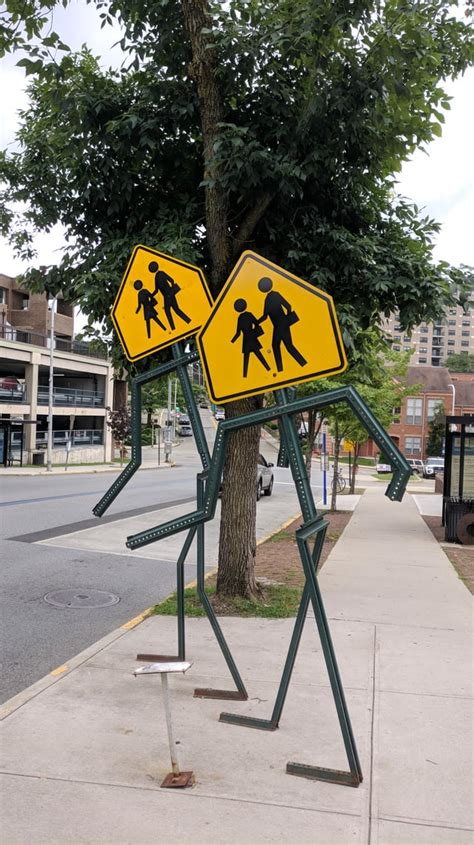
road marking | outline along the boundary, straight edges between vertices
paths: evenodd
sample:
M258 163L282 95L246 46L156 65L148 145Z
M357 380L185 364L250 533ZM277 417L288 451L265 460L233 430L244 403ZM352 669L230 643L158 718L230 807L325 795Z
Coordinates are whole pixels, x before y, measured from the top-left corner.
M121 628L125 630L130 630L132 629L142 622L153 613L153 608L151 607L122 625Z
M51 671L49 675L56 676L60 675L69 670L69 668L68 664L64 664Z

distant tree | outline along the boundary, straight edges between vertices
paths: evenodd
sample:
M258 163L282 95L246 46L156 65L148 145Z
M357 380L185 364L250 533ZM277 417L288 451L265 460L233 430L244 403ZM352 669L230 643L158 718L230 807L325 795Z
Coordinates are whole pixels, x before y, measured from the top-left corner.
M108 417L106 422L111 431L115 443L119 444L121 466L126 455L126 448L125 443L129 438L131 434L131 416L128 407L122 407L116 410L106 407Z
M459 353L454 353L448 356L445 362L445 366L451 371L456 372L474 373L474 355L467 352L463 352Z
M428 429L429 432L425 448L426 456L438 456L442 455L443 441L445 434L445 418L446 414L443 402L436 403L433 419L429 422Z

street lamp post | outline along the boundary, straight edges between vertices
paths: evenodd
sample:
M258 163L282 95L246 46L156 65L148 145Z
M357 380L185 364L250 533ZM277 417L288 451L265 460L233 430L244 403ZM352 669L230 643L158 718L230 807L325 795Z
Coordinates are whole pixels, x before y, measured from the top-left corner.
M47 448L47 472L52 471L52 458L53 436L53 394L54 372L54 349L55 337L54 333L55 329L55 312L57 304L57 296L48 301L50 313L50 345L49 368L48 412L48 425Z

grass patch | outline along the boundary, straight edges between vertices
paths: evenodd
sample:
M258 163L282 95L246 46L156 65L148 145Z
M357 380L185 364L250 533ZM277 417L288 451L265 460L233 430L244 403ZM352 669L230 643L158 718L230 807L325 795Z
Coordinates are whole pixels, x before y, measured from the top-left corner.
M238 597L222 599L218 599L215 594L215 586L209 586L206 590L217 615L227 615L247 617L284 618L295 616L299 606L302 592L301 588L278 585L266 586L262 591L262 599L258 601ZM187 617L203 617L205 613L197 592L197 587L185 589L185 611ZM177 601L176 592L164 601L154 607L153 613L157 615L177 615Z
M285 530L281 530L270 537L266 542L276 542L284 540L295 540L294 533Z

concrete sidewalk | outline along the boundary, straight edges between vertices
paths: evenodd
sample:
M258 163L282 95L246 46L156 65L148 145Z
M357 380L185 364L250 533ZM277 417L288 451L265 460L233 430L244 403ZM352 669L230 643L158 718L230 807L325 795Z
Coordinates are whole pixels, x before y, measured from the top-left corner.
M206 843L294 843L402 845L410 843L453 845L472 843L472 689L471 597L422 520L410 495L402 504L388 502L380 487L367 490L322 572L320 580L364 774L364 783L356 789L292 777L284 772L288 760L346 770L344 750L314 620L307 621L280 728L273 734L217 722L222 709L269 718L294 620L222 618L222 626L250 695L247 702L226 702L192 698L195 685L232 689L232 683L206 618L187 620L188 659L195 664L186 675L170 678L173 714L183 768L195 771L197 785L181 792L159 789L170 764L158 676L133 678L137 651L175 651L176 619L153 616L127 631L121 628L5 705L2 710L1 830L4 843L160 843L168 841Z

